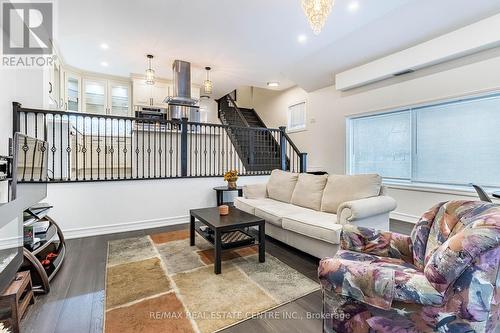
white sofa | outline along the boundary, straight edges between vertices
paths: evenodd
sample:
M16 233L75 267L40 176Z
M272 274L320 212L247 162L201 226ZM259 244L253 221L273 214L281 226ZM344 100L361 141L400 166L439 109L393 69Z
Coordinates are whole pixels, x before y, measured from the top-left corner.
M260 217L266 220L266 234L289 245L319 258L334 255L339 247L342 224L350 223L382 230L389 230L389 213L397 207L394 199L385 195L380 176L376 175L323 175L297 174L274 169L267 184L247 185L243 187L243 197L235 198L235 206L242 210Z

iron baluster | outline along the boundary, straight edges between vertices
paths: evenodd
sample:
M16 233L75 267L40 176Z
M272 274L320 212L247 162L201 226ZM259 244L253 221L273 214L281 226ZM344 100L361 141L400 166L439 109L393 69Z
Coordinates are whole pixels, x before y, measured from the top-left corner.
M169 134L170 138L170 145L169 150L170 160L169 177L172 177L173 169L173 134L173 128L172 126Z
M90 117L90 132L91 136L90 143L90 180L93 180L94 173L93 162L93 157L94 153L93 148L93 135L94 137L93 127L94 117Z
M100 135L101 131L101 117L98 117L97 120L98 129L97 130L98 137L97 144L98 145L97 150L97 168L98 172L97 177L99 181L100 178L100 155L101 151L100 144L101 139Z
M82 118L83 122L82 132L83 140L82 152L83 154L83 180L86 180L86 118L84 117Z
M187 175L187 142L187 131L187 118L182 118L181 133L181 177L186 177Z

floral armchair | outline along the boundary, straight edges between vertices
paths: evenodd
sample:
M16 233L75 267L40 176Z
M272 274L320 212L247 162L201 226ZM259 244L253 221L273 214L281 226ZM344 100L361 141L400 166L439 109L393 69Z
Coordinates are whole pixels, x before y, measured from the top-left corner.
M477 201L451 201L438 204L424 214L409 236L348 225L344 226L341 238L341 248L334 257L321 260L318 272L323 289L324 301L324 332L477 332L500 332L500 276L499 272L500 254L500 205Z

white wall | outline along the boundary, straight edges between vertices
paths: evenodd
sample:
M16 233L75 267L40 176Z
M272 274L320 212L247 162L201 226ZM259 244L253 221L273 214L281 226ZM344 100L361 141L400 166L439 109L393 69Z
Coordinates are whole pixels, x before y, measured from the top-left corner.
M216 194L212 187L225 185L222 177L217 178L207 178L130 181L49 184L47 201L54 205L51 215L62 228L66 238L83 237L93 235L149 228L189 222L189 209L208 207L216 205ZM254 183L263 183L267 181L267 176L240 177L238 185ZM236 192L226 194L234 196ZM224 200L232 200L229 196Z
M43 104L43 71L40 69L10 69L0 68L0 155L8 155L9 151L8 147L9 140L12 136L12 101L21 102L24 106L29 107L39 106ZM9 224L0 230L0 235L19 235L11 228L20 228L19 224ZM6 202L8 190L7 182L0 182L0 202Z
M8 155L8 139L12 137L12 101L21 102L25 107L39 107L43 105L43 71L40 69L10 69L0 68L0 155Z
M249 108L249 109L253 108L253 97L254 87L248 86L241 86L236 89L236 103L238 107L243 108Z
M40 107L43 103L43 71L40 69L10 69L0 68L0 155L8 155L9 151L8 147L9 140L12 136L12 101L21 102L25 107ZM8 190L7 182L0 182L0 196L5 202Z
M390 79L379 83L345 92L338 91L332 86L308 93L297 86L280 93L254 87L253 102L256 110L269 127L278 127L287 123L286 116L288 106L300 100L307 100L306 110L307 114L307 131L290 134L293 140L301 150L308 153L308 165L314 169L322 169L331 173L345 173L346 117L369 112L397 109L401 107L490 91L500 91L500 48L497 48L410 74L406 76ZM393 217L413 221L427 209L439 201L463 198L471 199L472 193L437 191L433 192L390 188L388 193L398 201L398 208Z

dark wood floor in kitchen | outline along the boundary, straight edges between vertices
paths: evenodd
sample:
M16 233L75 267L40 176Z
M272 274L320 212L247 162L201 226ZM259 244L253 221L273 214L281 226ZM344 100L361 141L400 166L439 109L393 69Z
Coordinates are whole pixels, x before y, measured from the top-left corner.
M44 295L38 296L36 304L30 308L22 322L22 332L31 333L102 333L106 257L107 253L107 241L112 240L187 228L187 224L169 227L75 239L67 241L67 256L61 270L51 284L51 293ZM286 332L317 333L322 331L322 320L313 318L307 319L308 313L321 313L322 307L321 292L317 291L278 308L274 310L266 316L249 320L224 330L223 333L250 332ZM318 260L303 253L271 239L266 239L266 251L307 276L315 280ZM407 233L412 229L407 224L392 221L391 229L398 232Z

